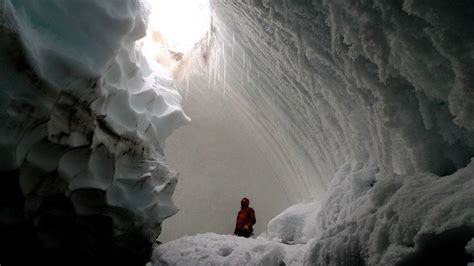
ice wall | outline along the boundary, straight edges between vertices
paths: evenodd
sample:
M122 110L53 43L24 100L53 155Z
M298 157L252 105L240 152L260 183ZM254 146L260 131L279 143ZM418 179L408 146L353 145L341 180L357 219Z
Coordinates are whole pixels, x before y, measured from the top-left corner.
M93 261L113 262L131 265L148 261L152 244L160 233L162 221L177 211L171 198L177 179L177 173L169 169L164 160L163 148L164 140L176 128L189 120L180 107L181 98L175 90L171 74L160 66L146 60L135 48L135 41L145 35L147 21L147 9L141 1L103 1L97 0L69 1L1 0L0 5L0 54L1 95L0 162L2 199L1 226L2 260L28 260L28 257L12 258L16 252L31 253L39 262L43 258L48 261L68 256L75 259L74 263Z
M212 35L202 56L207 61L208 87L218 90L234 99L238 110L247 116L249 125L255 126L272 161L288 175L283 181L291 199L295 201L310 197L320 198L318 202L284 213L271 222L268 229L274 238L297 243L310 243L306 255L306 263L334 265L350 264L391 265L399 263L412 264L439 262L439 250L444 250L444 260L462 264L472 259L465 251L467 242L473 237L474 213L472 206L473 177L471 159L474 153L472 94L474 6L468 1L447 2L442 1L211 1L213 8L213 22ZM296 221L301 224L292 228L289 221ZM320 206L313 212L305 207Z
M430 3L411 1L385 3L381 1L358 2L336 1L248 1L236 2L214 1L217 30L224 42L226 53L233 47L232 40L243 46L243 50L234 49L234 59L227 58L227 83L236 88L240 87L240 74L244 74L244 93L250 94L264 123L277 124L283 119L268 111L267 102L272 102L289 120L289 138L297 142L315 167L311 178L322 179L327 186L334 174L347 160L355 158L389 173L403 174L426 171L441 175L449 174L468 163L474 151L471 111L472 64L470 3L461 1L455 4ZM250 84L245 84L246 70L250 68ZM239 66L243 71L228 70ZM219 68L224 68L221 59ZM218 50L224 52L222 45Z

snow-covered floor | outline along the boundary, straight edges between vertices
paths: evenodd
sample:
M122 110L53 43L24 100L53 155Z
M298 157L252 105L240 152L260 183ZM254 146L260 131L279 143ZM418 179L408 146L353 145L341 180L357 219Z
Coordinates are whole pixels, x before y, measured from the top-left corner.
M220 235L212 233L206 233L193 236L187 236L171 242L161 245L154 250L152 261L153 265L302 265L306 245L302 244L290 245L272 241L262 237L252 238L246 238L229 235Z

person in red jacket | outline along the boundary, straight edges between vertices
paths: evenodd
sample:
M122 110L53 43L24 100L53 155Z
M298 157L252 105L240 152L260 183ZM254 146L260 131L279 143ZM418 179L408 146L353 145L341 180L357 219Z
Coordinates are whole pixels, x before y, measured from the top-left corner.
M234 233L235 235L242 236L247 238L253 235L253 225L256 223L255 212L252 208L249 207L249 201L246 197L241 200L241 209L238 213L236 221L236 225Z

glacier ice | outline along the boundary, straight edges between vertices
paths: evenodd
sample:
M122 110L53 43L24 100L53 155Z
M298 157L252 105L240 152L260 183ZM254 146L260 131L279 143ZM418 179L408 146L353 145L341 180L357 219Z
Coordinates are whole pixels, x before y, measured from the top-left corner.
M473 43L473 5L468 1L449 2L443 1L284 1L216 1L210 1L213 9L213 29L209 44L207 69L202 70L215 91L226 89L236 110L264 138L258 144L278 169L286 174L282 181L291 201L297 204L276 217L269 223L265 237L283 243L299 243L306 252L303 263L310 265L380 265L436 263L462 264L473 260L466 252L474 228L472 159L474 150L472 95ZM159 249L165 254L175 245L171 242ZM234 50L234 56L224 54L224 48ZM223 81L223 61L226 65L226 77ZM312 197L314 202L297 203ZM190 76L191 84L200 77Z
M160 233L162 221L177 211L171 199L177 179L177 173L169 169L164 160L163 148L166 137L175 129L190 120L181 110L181 97L175 89L171 73L156 63L147 61L135 47L135 41L144 36L147 23L147 9L141 1L33 1L2 0L0 4L1 58L1 114L2 118L0 167L5 183L18 180L21 194L13 189L2 197L17 197L20 202L16 210L11 203L6 208L19 217L9 217L7 211L2 216L2 221L7 224L21 223L24 227L2 227L2 237L6 235L5 230L34 230L29 238L5 237L1 245L9 241L13 249L32 241L46 251L52 248L63 249L66 254L75 254L85 261L91 258L134 263L149 260L151 245Z
M177 177L164 160L164 142L172 131L189 120L181 108L181 97L174 88L174 78L179 81L187 101L199 101L207 93L221 94L226 101L217 102L210 96L201 106L217 113L206 127L196 127L193 136L205 136L222 114L233 113L222 132L229 132L244 123L245 134L238 135L254 149L235 149L235 158L243 158L251 151L274 168L261 174L261 183L272 182L283 188L282 197L295 204L269 222L266 232L256 239L244 239L211 233L182 238L156 247L152 263L209 263L359 265L381 265L437 263L463 264L473 261L474 204L474 122L473 79L474 7L469 0L451 1L246 0L242 1L211 0L212 22L210 33L182 61L173 74L158 64L147 61L135 47L135 41L145 35L148 11L141 1L0 0L0 114L3 124L0 128L1 212L2 252L28 243L28 247L63 248L67 253L101 257L105 260L144 262L149 258L151 244L160 233L162 221L177 211L171 200ZM217 167L215 151L225 142L203 137L193 142L207 144L206 149L181 153L182 159L197 156L192 164ZM195 210L196 221L209 214ZM193 97L198 88L201 97Z

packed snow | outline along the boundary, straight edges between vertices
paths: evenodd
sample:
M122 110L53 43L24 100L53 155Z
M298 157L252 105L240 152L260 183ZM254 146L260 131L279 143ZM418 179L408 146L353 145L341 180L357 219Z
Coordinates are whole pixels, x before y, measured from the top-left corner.
M268 224L266 235L267 238L280 242L291 244L304 244L316 237L316 229L317 227L315 223L317 214L319 210L320 202L316 200L317 201L312 201L296 204L290 207L272 219Z
M152 261L153 265L301 265L303 262L302 245L296 245L292 246L272 241L259 237L255 239L251 238L246 238L229 235L220 235L212 233L194 235L193 237L187 236L160 246L154 250Z

